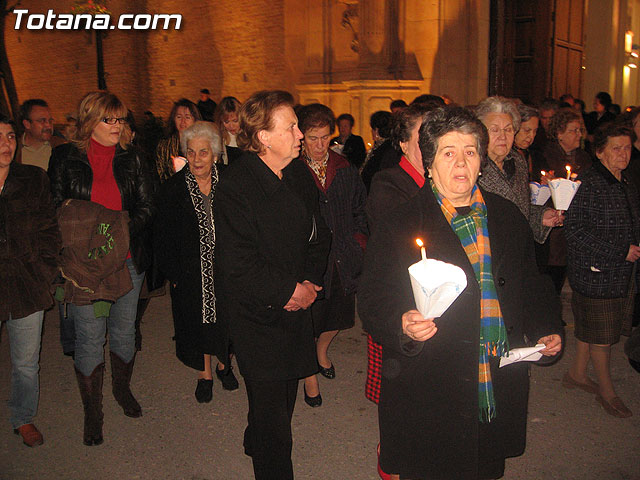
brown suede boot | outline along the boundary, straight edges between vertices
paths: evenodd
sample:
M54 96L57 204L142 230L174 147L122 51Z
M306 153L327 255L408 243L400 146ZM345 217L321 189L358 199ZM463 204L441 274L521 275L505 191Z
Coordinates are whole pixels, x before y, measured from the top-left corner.
M104 362L96 367L89 377L84 376L79 370L75 369L77 379L84 409L84 424L83 443L88 446L99 445L103 443L102 427L103 425L102 394Z
M130 363L125 363L117 354L110 352L112 376L112 391L116 400L123 409L125 415L134 418L142 417L142 411L140 406L134 397L130 389L130 383L135 360L135 353Z

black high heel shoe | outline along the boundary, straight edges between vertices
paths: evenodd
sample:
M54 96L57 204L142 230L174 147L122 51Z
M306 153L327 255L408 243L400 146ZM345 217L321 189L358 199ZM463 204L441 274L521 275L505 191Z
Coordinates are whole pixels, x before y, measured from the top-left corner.
M311 408L320 407L322 404L322 398L320 393L316 396L312 397L308 396L306 390L306 386L303 386L304 396L304 400Z
M325 368L320 365L319 366L320 368L319 373L328 379L334 379L336 375L335 368L333 364L328 368Z

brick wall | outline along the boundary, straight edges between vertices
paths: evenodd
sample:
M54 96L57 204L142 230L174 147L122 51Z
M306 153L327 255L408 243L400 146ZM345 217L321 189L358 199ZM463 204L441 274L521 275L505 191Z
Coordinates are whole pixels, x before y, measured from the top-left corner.
M108 89L116 94L138 115L148 108L158 115L166 116L175 100L183 96L197 102L200 88L209 88L215 101L226 95L235 95L242 101L258 89L284 88L293 91L295 81L285 62L284 8L282 0L218 0L191 2L172 0L109 0L107 4L113 15L112 23L120 13L179 13L183 15L181 30L166 30L131 31L110 30L104 41L104 58ZM39 96L47 100L57 121L64 121L65 114L75 111L79 101L85 93L97 88L95 43L93 37L84 31L14 30L15 16L11 14L7 17L5 41L20 101ZM51 8L56 13L69 13L74 1L31 0L22 7L33 13L44 13Z

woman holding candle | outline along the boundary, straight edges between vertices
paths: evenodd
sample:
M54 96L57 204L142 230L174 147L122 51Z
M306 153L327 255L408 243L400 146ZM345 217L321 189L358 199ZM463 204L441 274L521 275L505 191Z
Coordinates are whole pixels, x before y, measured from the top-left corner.
M476 184L488 142L487 128L467 109L448 107L428 112L421 127L419 143L424 166L429 176L427 183L413 198L380 219L368 243L358 302L359 313L365 328L384 349L379 415L381 442L380 464L385 472L399 474L401 478L455 478L459 479L498 478L503 475L505 458L522 454L525 446L529 367L523 361L498 370L499 357L506 355L509 349L525 346L525 336L547 346L542 351L546 359L561 351L559 304L548 281L538 274L534 258L531 230L515 205L499 196L481 189ZM421 257L414 242L418 237L428 246L428 256L461 267L467 276L467 287L439 319L426 319L416 310L407 268Z
M573 110L566 108L557 111L551 119L548 133L549 139L542 154L548 169L546 177L550 180L554 178L567 178L574 174L579 174L591 165L591 156L580 147L582 136L584 131L581 116ZM547 243L548 253L545 258L540 259L543 271L551 276L557 293L561 293L566 276L566 261L567 247L563 228L554 228L550 234Z
M256 479L293 479L291 423L299 380L319 371L310 308L321 288L330 246L330 233L320 214L317 188L307 167L301 162L291 162L300 154L300 132L291 94L281 91L262 91L254 94L242 105L239 117L241 130L236 140L245 153L228 167L218 186L215 202L217 264L220 283L219 296L220 310L228 319L231 337L240 371L244 378L249 402L248 425L244 437L245 452L252 457Z
M366 190L357 169L343 156L329 149L331 134L336 126L333 112L326 106L318 103L304 106L299 112L300 129L304 136L302 154L297 162L303 163L312 175L318 190L321 216L333 233L327 268L323 280L324 298L318 299L311 307L318 362L321 375L329 379L335 378L335 368L328 356L329 346L340 330L351 328L355 322L355 295L357 279L361 271L368 230L364 208L366 197ZM306 377L304 386L305 402L312 407L318 407L323 403L316 374Z
M629 335L639 272L636 263L640 256L640 205L636 188L623 171L628 166L635 134L626 125L606 124L596 131L593 144L598 160L577 178L582 182L566 214L565 227L568 246L568 259L569 281L572 288L572 308L575 320L576 354L571 367L561 382L567 388L577 388L596 395L596 399L610 415L623 418L633 415L616 394L611 377L610 365L611 345L619 342L620 334ZM588 378L587 367L591 361L598 383Z
M483 188L501 196L517 205L521 212L529 222L537 242L543 244L553 227L562 223L560 212L551 208L531 204L529 182L529 166L522 156L513 148L515 135L521 127L521 117L514 103L505 97L488 97L477 106L476 113L489 132L489 142L487 150L487 155L490 161L483 170L479 183Z

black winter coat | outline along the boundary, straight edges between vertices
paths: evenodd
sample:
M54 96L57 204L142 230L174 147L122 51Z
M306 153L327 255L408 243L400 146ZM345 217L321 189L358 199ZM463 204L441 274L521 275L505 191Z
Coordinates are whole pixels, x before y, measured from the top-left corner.
M154 252L157 266L165 277L169 280L175 333L176 355L185 365L200 371L204 370L203 354L214 354L226 365L229 345L228 340L228 327L223 316L216 312L217 323L202 324L202 287L198 221L185 180L185 168L170 178L161 186L157 196L157 214L154 220L153 237ZM217 273L214 266L214 280Z
M435 479L476 479L479 454L478 371L480 316L480 291L471 265L458 238L445 218L427 182L413 198L380 219L368 243L364 268L358 293L358 309L364 327L383 348L382 380L379 413L381 441L381 466L384 471L398 473L408 478ZM559 301L549 280L539 274L535 263L533 238L526 220L514 204L496 195L482 191L488 213L488 227L492 256L492 270L507 332L510 348L522 347L546 335L561 332ZM459 266L466 272L468 286L442 316L436 320L438 332L426 342L414 342L402 333L402 314L416 308L407 268L421 258L414 242L416 237L424 238L429 257ZM497 415L483 441L494 459L519 455L524 452L528 396L529 368L527 361L500 369L491 368Z
M325 187L321 185L315 174L309 168L319 191L320 213L333 234L329 258L323 284L325 291L325 297L329 297L334 268L337 268L345 295L356 291L357 281L361 271L368 231L366 217L364 208L367 196L365 187L356 168L342 156L330 150ZM303 163L306 167L306 162L300 158L293 161Z
M150 223L152 215L152 204L155 187L154 177L145 165L132 150L125 150L117 145L113 163L113 173L122 198L122 209L129 212L130 251L138 273L144 272L152 263L150 229ZM93 173L87 155L72 144L64 144L55 148L50 159L48 172L54 204L58 208L65 199L78 199L90 201L93 181Z
M318 371L311 315L309 310L287 311L283 309L295 290L296 282L310 281L321 286L330 244L330 233L320 215L317 189L307 168L300 162L293 162L282 171L284 177L280 180L256 154L247 152L228 168L217 187L215 200L216 236L216 258L220 283L217 296L221 314L228 319L232 342L242 375L253 380L282 380L306 377Z
M568 246L568 276L572 289L587 297L594 298L623 298L627 296L634 264L626 260L630 245L640 242L640 208L637 189L634 184L628 181L625 173L622 182L618 181L604 165L598 161L594 161L592 167L577 177L582 182L566 214L564 225ZM640 278L640 271L636 270L636 283Z

